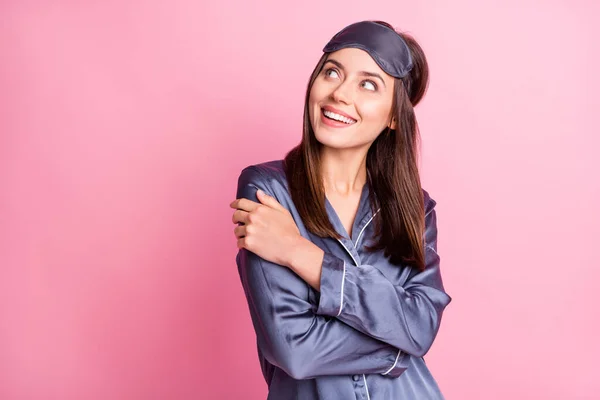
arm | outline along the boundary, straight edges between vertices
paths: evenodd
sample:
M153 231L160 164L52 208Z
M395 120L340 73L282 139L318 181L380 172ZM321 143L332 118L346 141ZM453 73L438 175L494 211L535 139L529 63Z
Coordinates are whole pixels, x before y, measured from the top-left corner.
M325 375L368 374L376 373L396 377L406 370L404 359L406 355L399 352L397 348L370 337L333 318L314 314L316 306L309 301L310 287L288 268L269 262L246 250L241 248L236 259L240 276L249 307L259 346L266 359L272 364L282 369L289 375L297 379L304 379ZM259 188L273 196L268 187L263 183L259 173L250 167L242 172L239 180L237 198L244 197L254 201L256 189Z
M440 271L440 258L437 252L437 232L435 202L431 200L425 216L425 260L426 268L422 273L413 268L407 268L400 273L412 274L403 286L394 286L376 267L369 265L352 266L347 264L341 259L327 253L322 262L320 282L321 294L317 314L325 316L335 317L356 329L372 337L390 344L412 355L421 357L427 353L437 334L444 309L451 302L451 297L444 292Z

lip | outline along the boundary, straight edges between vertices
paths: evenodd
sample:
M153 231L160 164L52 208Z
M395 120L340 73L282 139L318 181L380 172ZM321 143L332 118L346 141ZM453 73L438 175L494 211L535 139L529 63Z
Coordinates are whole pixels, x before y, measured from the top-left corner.
M329 111L343 116L351 119L355 121L358 119L346 113L331 106L327 105L322 107L322 110Z

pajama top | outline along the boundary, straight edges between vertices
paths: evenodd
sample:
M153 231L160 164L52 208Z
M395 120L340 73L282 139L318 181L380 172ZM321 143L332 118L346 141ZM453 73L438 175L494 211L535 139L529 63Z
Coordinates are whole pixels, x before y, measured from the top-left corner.
M436 202L423 190L425 205L425 257L426 269L422 272L412 266L391 264L381 251L370 253L363 248L374 236L374 219L379 216L371 210L368 185L364 185L350 238L329 201L324 202L330 220L342 239L322 238L307 231L291 199L282 159L246 167L239 176L236 198L245 198L258 202L256 190L261 189L289 210L301 234L324 251L319 293L288 268L265 260L245 249L240 249L235 259L256 335L259 361L268 387L268 399L279 400L295 399L302 400L435 400L444 398L424 359L439 330L443 311L452 299L444 290L440 270L440 258L437 252Z

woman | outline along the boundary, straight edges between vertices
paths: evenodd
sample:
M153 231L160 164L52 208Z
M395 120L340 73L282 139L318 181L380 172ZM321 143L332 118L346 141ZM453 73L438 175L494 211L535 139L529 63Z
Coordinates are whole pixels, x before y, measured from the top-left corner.
M422 49L410 36L398 33L387 23L364 21L345 27L325 46L323 55L310 78L305 105L303 138L300 145L290 151L284 159L246 167L239 177L237 199L231 204L238 246L237 265L257 337L258 351L263 373L269 388L269 399L443 399L442 395L423 358L437 336L443 311L452 299L443 289L437 251L436 204L421 187L417 164L417 146L418 130L413 109L425 93L428 79L428 68Z

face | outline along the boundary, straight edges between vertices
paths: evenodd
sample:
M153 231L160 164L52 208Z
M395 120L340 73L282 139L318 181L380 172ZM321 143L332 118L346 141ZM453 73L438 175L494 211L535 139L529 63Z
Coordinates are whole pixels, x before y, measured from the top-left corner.
M391 122L394 85L394 78L384 72L371 57L368 53L360 49L346 48L329 54L323 68L314 82L309 95L308 106L310 120L317 140L326 146L338 149L361 148L368 148L377 137Z

